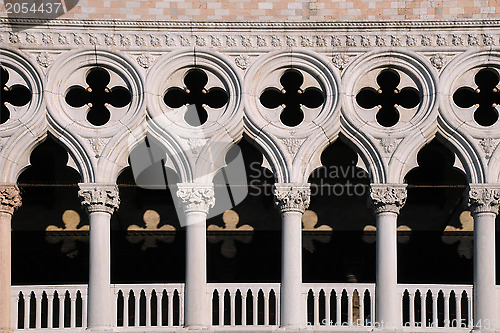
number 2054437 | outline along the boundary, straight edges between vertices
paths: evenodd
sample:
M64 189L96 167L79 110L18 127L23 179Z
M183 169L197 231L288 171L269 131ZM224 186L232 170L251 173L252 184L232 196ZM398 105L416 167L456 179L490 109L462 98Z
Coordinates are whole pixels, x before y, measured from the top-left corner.
M36 14L38 13L43 14L47 14L64 13L64 8L61 3L55 2L47 2L38 4L25 2L18 2L14 3L7 2L5 5L5 10L7 14Z

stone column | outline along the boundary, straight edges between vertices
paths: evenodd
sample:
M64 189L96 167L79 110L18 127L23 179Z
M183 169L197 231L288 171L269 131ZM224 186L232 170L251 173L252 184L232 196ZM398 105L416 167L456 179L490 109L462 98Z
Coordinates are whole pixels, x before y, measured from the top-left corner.
M499 211L500 197L500 187L489 184L471 184L469 192L469 204L470 210L474 219L474 251L473 264L474 286L473 293L474 315L473 322L475 331L494 331L498 319L496 301L496 263L495 254L496 250L495 243L495 218Z
M10 320L11 316L11 219L15 210L21 206L21 198L19 192L19 190L16 185L0 185L0 333L12 332Z
M310 201L310 184L278 183L274 187L275 203L281 213L282 221L282 248L281 271L281 294L280 303L281 315L280 322L282 328L289 329L301 329L305 328L303 300L302 295L302 218L304 211L308 208Z
M214 206L215 202L213 184L179 183L177 194L181 205L185 214L185 219L183 223L186 225L186 276L184 294L184 325L189 329L205 329L211 325L210 304L208 300L207 289L206 238L206 220L209 209Z
M94 331L104 331L111 330L113 325L113 314L112 310L114 307L111 290L110 281L111 270L110 265L110 220L112 215L118 208L120 202L118 188L116 185L87 184L79 184L80 190L78 193L83 207L87 212L89 216L90 232L90 256L88 294L88 302L87 321L88 329Z
M399 327L401 323L401 302L397 288L397 219L400 209L404 206L407 194L406 189L406 184L371 184L370 193L371 205L375 213L377 230L376 237L376 270L375 305L376 323L382 329L390 330Z

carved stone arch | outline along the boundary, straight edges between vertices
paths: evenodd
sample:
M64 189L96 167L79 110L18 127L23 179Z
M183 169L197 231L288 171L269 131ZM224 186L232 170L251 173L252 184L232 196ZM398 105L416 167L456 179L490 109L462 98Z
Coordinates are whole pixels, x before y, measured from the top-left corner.
M389 177L388 182L393 183L402 183L407 173L418 166L417 157L422 148L435 138L447 147L456 157L454 166L464 172L469 182L473 182L477 179L483 179L484 175L481 169L477 164L478 159L474 159L474 153L471 154L471 146L467 146L459 136L451 136L439 126L431 135L425 137L417 133L410 137L402 143L392 157L389 167Z
M258 58L247 71L245 75L245 93L244 97L245 109L245 128L249 136L265 150L278 182L306 182L311 171L318 166L321 150L331 139L336 137L340 129L340 105L339 101L340 91L340 80L338 71L331 66L329 60L314 52L306 50L292 51L287 50L269 53ZM305 103L300 105L303 119L298 125L286 125L281 118L281 106L268 108L263 105L261 99L262 94L270 89L279 90L285 95L282 79L289 70L299 72L302 77L302 82L299 87L299 94L304 93L309 89L315 89L321 91L323 99L319 106L310 106Z
M253 125L245 120L245 134L247 134L250 142L262 153L264 159L263 162L263 166L271 170L274 176L276 182L281 183L289 182L290 177L284 152L278 148L272 138L266 133L262 132L257 136L252 135L253 132L248 127Z
M440 79L441 90L440 103L440 117L443 123L441 127L448 137L453 137L457 147L463 151L464 160L463 164L471 169L469 178L473 179L473 182L498 182L500 175L500 152L497 148L500 141L500 119L489 125L480 125L473 116L477 109L475 104L468 108L458 106L454 99L454 94L459 88L467 87L472 89L476 88L475 76L483 69L492 69L500 73L500 48L490 48L481 50L475 49L461 54L450 61L441 72Z
M142 70L127 56L115 51L97 48L84 48L78 50L70 51L59 56L49 70L47 76L48 84L46 93L49 127L50 132L69 148L76 163L82 173L83 181L89 183L94 182L98 179L109 179L110 170L97 166L101 164L107 164L101 159L110 158L103 153L114 149L107 144L115 142L117 138L121 138L125 136L145 118L144 88L144 81ZM124 106L106 105L110 112L110 120L101 125L94 125L86 119L86 114L92 106L74 107L70 106L65 99L70 87L85 85L85 81L91 71L96 68L101 68L109 74L109 89L118 86L125 88L130 93L130 102ZM86 89L89 93L93 91Z
M374 183L383 183L387 181L388 176L387 163L384 159L375 143L369 137L354 129L350 129L351 124L342 119L341 121L342 125L340 135L346 138L345 143L349 145L358 155L361 161L357 161L363 163L362 167L370 175L370 180Z
M37 65L25 54L17 50L3 46L0 50L0 65L8 72L9 78L6 84L9 88L15 85L20 85L25 87L31 92L31 97L27 104L10 109L11 105L6 106L11 111L9 119L0 126L0 182L11 183L15 183L19 174L29 165L29 158L32 151L40 141L43 141L46 135L47 128L47 124L45 116L45 102L43 92L45 88L45 77Z
M240 75L229 58L224 55L209 50L197 49L184 49L172 52L160 57L149 71L147 78L147 94L149 121L157 136L164 136L163 140L169 148L169 152L179 157L172 157L178 160L179 176L183 182L210 182L217 169L224 165L225 151L241 139L243 131L242 82ZM189 90L185 87L187 74L193 71L201 71L207 80L203 90L208 95L213 88L224 91L227 97L226 103L222 106L203 105L203 109L208 115L206 120L197 125L188 123L185 116L193 104L176 107L167 104L164 100L165 96L170 89L176 89L188 94ZM208 151L214 149L211 158L218 159L212 163L199 162ZM213 165L213 170L208 166Z

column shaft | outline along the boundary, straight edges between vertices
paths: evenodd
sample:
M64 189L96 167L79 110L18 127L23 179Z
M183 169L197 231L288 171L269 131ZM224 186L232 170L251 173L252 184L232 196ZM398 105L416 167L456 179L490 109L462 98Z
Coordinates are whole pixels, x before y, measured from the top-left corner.
M209 317L209 311L207 291L206 266L206 213L202 212L187 212L186 215L187 224L186 229L186 269L185 292L185 325L191 328L200 328L210 326Z
M397 288L397 214L393 212L381 212L376 215L377 234L376 237L376 306L377 323L384 328L393 328L398 325L400 309Z
M11 217L12 215L8 213L0 211L0 332L2 333L10 331L11 301Z
M496 294L496 278L495 269L496 265L495 256L495 214L490 212L474 213L474 261L473 265L474 269L474 324L475 328L488 330L494 328L494 323L497 319Z
M302 287L302 218L304 211L308 208L310 201L310 184L286 183L277 183L274 187L275 203L281 212L282 222L282 258L281 271L280 326L286 329L304 329L306 325L305 320L305 305L303 300Z
M16 185L1 184L0 187L0 333L12 332L11 313L12 309L11 308L11 221L14 211L21 206L21 198L19 194L19 190Z
M375 298L375 326L385 330L393 330L400 327L401 323L401 301L398 294L397 275L397 218L400 210L405 204L407 195L406 188L406 184L371 184L370 193L370 203L373 207L376 218L377 233L376 240L376 275Z
M203 329L211 326L210 306L207 293L206 232L206 219L210 208L214 206L215 202L215 195L212 184L184 183L179 183L177 193L178 201L178 205L181 206L185 215L185 219L181 221L182 225L186 227L186 277L184 293L184 325L189 329ZM218 297L224 297L222 294Z
M469 184L469 198L468 196L470 210L474 219L474 256L473 260L474 274L473 305L474 314L473 317L473 326L475 331L494 331L497 324L498 318L496 300L496 265L495 254L496 250L495 243L495 219L499 209L500 203L500 189L497 184Z
M111 215L106 212L93 212L89 214L90 224L90 259L89 274L88 297L88 327L96 330L109 329L111 324L112 311L110 277L111 272L110 265L110 221Z
M300 327L304 326L303 320L302 303L302 212L290 211L288 212L282 212L282 252L281 275L281 326L286 327Z
M87 325L89 330L96 331L104 331L111 330L113 325L113 305L110 281L111 270L110 229L110 222L112 214L118 209L120 201L117 186L108 184L79 184L80 188L79 195L82 202L82 206L87 210L89 216L90 230L89 277L87 309Z

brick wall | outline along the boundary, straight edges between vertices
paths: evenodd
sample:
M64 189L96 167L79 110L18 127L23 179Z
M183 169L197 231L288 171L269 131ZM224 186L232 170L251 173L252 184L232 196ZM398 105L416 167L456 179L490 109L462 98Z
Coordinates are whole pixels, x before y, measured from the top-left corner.
M403 1L377 0L273 0L260 1L252 0L80 0L77 6L61 17L66 18L91 19L195 20L222 21L303 21L342 20L395 20L438 19L442 20L457 19L482 19L499 18L500 8L500 0L457 0L439 1L407 0ZM33 0L0 0L0 16L7 17L4 2L23 2L32 3ZM62 0L42 0L46 2L59 2Z

